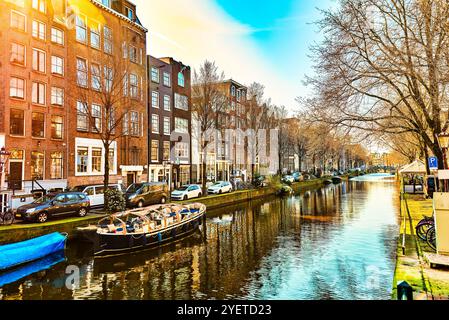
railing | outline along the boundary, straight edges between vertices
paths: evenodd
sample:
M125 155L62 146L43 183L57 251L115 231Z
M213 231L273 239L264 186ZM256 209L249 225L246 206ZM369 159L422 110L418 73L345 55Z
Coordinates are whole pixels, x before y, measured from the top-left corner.
M15 195L17 191L24 191L24 193L32 194L35 191L41 191L45 193L46 189L35 179L32 180L8 180L7 183L7 189L12 192L13 195Z

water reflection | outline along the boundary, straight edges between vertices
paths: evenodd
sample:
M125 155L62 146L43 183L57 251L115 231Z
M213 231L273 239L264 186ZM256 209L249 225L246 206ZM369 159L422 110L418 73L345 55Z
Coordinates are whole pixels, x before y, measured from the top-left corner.
M353 182L306 192L287 199L271 198L208 212L207 234L198 234L185 241L156 250L115 258L100 260L91 258L90 247L72 243L67 251L67 262L57 265L52 269L0 288L0 298L9 299L227 299L388 299L392 283L395 261L395 248L398 230L397 223L398 206L397 185L391 182ZM70 290L65 287L65 268L68 264L80 267L81 281L79 289Z

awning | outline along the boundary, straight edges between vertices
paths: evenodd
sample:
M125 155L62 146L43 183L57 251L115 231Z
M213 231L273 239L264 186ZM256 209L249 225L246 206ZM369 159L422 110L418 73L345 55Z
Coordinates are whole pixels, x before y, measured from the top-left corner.
M406 165L399 170L399 174L403 175L404 174L425 174L427 173L426 166L424 162L420 160L415 160L415 161L407 165Z

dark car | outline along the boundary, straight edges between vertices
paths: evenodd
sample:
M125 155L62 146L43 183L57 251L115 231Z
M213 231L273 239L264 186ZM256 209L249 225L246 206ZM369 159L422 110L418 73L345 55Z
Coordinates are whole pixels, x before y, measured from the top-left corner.
M16 212L16 217L28 222L36 222L43 223L54 217L71 214L75 214L80 217L83 217L87 215L90 209L90 200L86 194L77 192L65 192L67 193L49 194L34 201L33 203L19 207Z
M439 180L433 176L428 176L427 181L427 191L428 197L433 199L433 195L439 188Z
M160 182L154 182L150 183L135 183L130 185L127 189L125 193L126 202L128 207L143 207L147 205L154 204L162 204L166 203L168 196L168 187L166 183Z

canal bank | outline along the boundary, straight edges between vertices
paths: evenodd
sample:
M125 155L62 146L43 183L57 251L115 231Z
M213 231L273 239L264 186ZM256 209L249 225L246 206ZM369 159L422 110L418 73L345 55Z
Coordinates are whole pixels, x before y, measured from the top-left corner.
M70 218L51 221L41 224L15 224L11 226L0 226L0 245L9 243L22 241L54 232L68 233L70 239L75 239L79 236L77 228L97 223L102 218L106 215L97 210L95 214L90 214L86 217L82 218ZM277 191L275 188L266 187L261 189L245 190L236 191L228 194L220 195L213 195L202 198L179 202L177 203L189 203L200 202L205 204L208 209L215 209L252 200L275 195ZM296 192L303 190L311 190L322 186L324 179L314 179L316 180L305 181L292 184L292 188Z
M415 228L424 215L428 216L432 216L433 212L433 204L432 200L425 200L422 196L404 194L401 198L401 229L398 243L397 258L392 298L397 300L397 282L405 281L414 289L414 299L419 300L432 300L449 299L449 272L445 270L431 269L425 258L425 253L435 253L425 242L420 240L416 235Z

